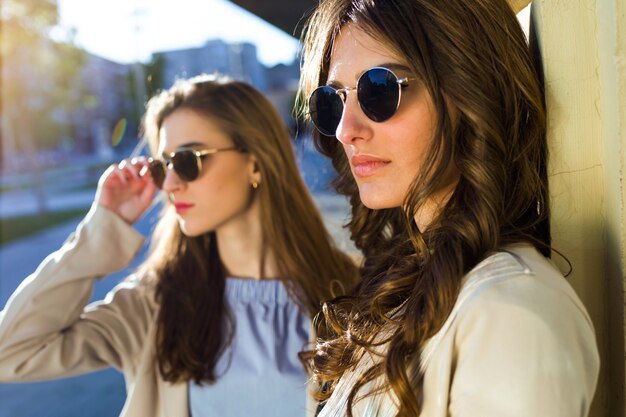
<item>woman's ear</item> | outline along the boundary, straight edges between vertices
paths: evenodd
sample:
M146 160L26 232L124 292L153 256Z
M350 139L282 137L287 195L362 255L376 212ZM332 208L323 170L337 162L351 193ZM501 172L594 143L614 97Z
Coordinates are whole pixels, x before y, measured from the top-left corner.
M250 183L253 188L257 188L262 182L261 174L256 156L249 154L248 170L248 174Z

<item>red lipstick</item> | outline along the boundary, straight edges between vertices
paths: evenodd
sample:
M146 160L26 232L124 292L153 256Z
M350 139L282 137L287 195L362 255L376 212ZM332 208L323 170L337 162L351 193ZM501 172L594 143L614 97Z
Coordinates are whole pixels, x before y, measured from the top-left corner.
M194 205L190 203L176 202L174 205L177 213L180 214L181 214L187 211L194 206Z

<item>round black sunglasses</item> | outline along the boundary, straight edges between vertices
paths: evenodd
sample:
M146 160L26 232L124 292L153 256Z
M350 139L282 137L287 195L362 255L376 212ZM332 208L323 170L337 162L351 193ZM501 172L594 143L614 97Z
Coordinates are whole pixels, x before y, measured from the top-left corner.
M384 122L393 116L399 107L402 87L408 86L409 77L400 78L390 69L383 67L375 67L367 70L359 77L356 87L348 87L337 89L330 86L320 86L313 91L309 98L309 106L310 116L315 126L324 136L335 136L337 128L342 118L345 101L349 92L356 90L359 104L365 115L374 122Z
M223 151L243 151L238 147L226 147L228 148L199 150L189 149L184 149L164 155L163 159L149 158L148 163L148 168L151 174L152 179L156 186L161 189L165 179L167 169L173 169L181 180L188 182L196 180L199 176L202 169L203 160L208 156Z

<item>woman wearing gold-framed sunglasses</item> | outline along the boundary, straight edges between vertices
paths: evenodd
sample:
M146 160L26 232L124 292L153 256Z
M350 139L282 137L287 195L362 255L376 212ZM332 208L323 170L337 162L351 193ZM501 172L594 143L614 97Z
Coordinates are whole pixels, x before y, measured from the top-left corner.
M0 319L0 380L9 381L63 377L113 365L124 373L128 396L121 416L242 416L253 415L290 416L303 414L307 403L306 376L297 354L310 337L311 319L322 301L331 298L331 288L350 287L357 274L352 261L335 247L297 169L287 129L270 102L250 85L217 77L204 76L181 81L149 101L142 129L154 156L132 159L110 167L101 177L94 204L72 239L45 261L12 296ZM164 207L151 239L151 252L132 277L119 285L101 302L86 306L96 279L127 265L145 240L130 226L147 210L159 188Z

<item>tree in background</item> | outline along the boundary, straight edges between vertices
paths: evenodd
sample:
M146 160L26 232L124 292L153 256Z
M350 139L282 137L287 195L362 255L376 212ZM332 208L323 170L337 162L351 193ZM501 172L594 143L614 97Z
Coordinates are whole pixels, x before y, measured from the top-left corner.
M38 157L39 151L56 147L73 133L69 113L80 105L85 90L79 75L86 54L73 44L72 32L67 33L67 41L54 41L50 35L60 22L56 0L3 0L0 4L0 36L1 82L0 86L2 141L1 168L14 172L24 168L32 172L40 203L40 211L46 211L42 187L41 162Z
M82 104L84 99L85 87L81 81L80 72L85 60L85 52L74 45L72 32L67 33L67 41L55 41L50 38L51 31L58 25L58 8L55 0L3 0L1 8L1 34L0 55L2 59L2 91L4 140L14 145L16 151L27 151L50 148L58 145L63 138L71 135L71 124L67 119L70 112Z

